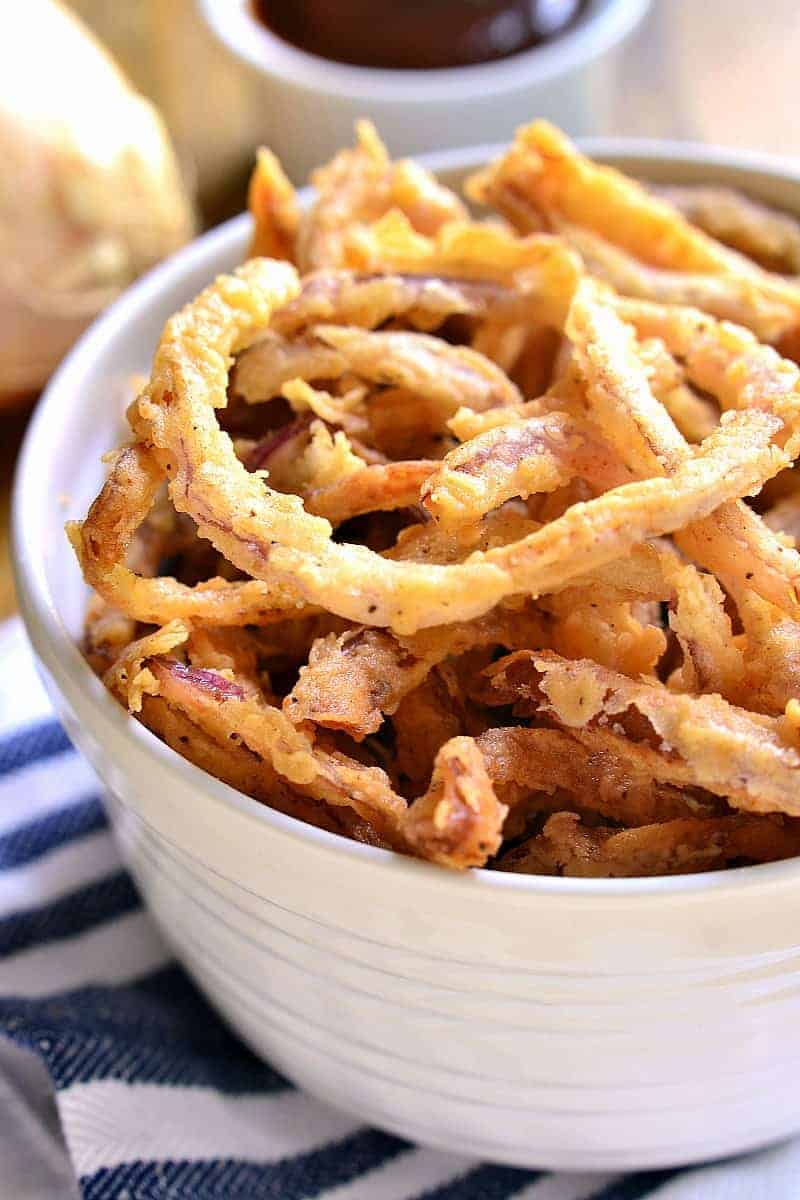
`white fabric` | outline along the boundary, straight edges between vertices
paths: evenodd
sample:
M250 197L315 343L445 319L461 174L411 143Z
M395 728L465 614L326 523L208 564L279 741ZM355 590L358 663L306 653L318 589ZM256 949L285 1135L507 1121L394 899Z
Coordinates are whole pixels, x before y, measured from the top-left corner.
M5 1039L0 1038L0 1200L72 1200L78 1196L77 1182L66 1149L50 1082L42 1062L31 1052L20 1049Z
M233 1157L263 1162L306 1152L326 1142L342 1138L359 1128L353 1118L332 1110L300 1092L262 1096L225 1096L206 1088L192 1088L191 1123L187 1122L187 1105L184 1090L155 1084L130 1084L117 1080L105 1080L71 1087L61 1107L70 1128L70 1145L75 1165L80 1176L136 1159L167 1159L175 1155L178 1146L180 1157L203 1158L209 1154L209 1130L213 1130L213 1145L215 1157ZM265 1159L264 1130L270 1130L269 1156Z

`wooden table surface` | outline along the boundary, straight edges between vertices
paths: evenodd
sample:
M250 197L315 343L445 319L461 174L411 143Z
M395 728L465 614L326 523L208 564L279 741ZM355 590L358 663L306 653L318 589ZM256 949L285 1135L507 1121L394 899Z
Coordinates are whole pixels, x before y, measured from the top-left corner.
M0 414L0 621L11 614L16 608L10 561L9 530L10 500L10 488L15 460L27 419L27 414L23 413Z
M677 138L739 146L800 158L800 124L796 117L799 91L797 64L800 53L800 11L797 0L725 0L725 4L701 3L697 0L654 0L649 16L622 54L614 85L610 134ZM14 604L9 562L8 531L9 488L13 465L24 424L23 416L0 416L0 619L13 611ZM93 10L87 0L76 0L76 6L86 18Z
M800 54L800 8L796 0L654 0L647 19L627 45L618 75L610 134L684 139L744 148L800 158L800 122L796 119L800 88L797 65Z

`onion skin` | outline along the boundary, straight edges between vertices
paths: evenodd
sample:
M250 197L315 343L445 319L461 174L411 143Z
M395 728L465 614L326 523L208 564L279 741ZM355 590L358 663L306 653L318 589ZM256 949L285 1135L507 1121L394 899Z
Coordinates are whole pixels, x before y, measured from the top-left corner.
M0 407L6 407L39 390L70 345L100 310L136 277L191 238L195 218L168 136L155 109L133 90L116 65L83 25L56 0L26 0L5 24L0 46Z

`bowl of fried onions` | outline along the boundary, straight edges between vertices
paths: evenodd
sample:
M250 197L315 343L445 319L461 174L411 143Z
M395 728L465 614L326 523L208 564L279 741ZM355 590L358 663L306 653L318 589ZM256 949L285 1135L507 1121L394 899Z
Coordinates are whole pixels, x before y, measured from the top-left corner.
M394 162L369 123L297 195L271 152L259 152L246 215L195 242L134 286L84 338L52 381L25 443L14 498L18 588L29 631L59 715L104 782L115 832L140 889L178 957L241 1036L296 1083L372 1123L422 1143L518 1165L610 1169L698 1161L766 1143L800 1128L794 1081L800 865L800 434L800 178L780 163L664 143L595 142L580 150L550 124L536 120L505 146Z

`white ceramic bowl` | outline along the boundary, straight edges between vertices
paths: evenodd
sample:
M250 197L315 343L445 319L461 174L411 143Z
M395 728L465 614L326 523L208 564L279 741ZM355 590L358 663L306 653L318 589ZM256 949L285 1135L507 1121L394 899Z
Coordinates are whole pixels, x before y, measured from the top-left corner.
M139 282L87 333L54 378L33 419L16 478L14 525L19 599L51 696L73 740L92 762L106 786L114 828L141 891L176 953L221 1012L255 1050L312 1093L398 1134L447 1149L521 1165L560 1168L634 1168L702 1160L760 1145L800 1129L797 1065L800 1054L800 861L667 879L596 881L528 877L476 871L462 876L338 838L274 812L209 777L176 755L110 700L75 648L86 595L61 527L66 517L83 514L101 479L100 455L117 439L121 416L120 383L146 366L164 320L216 274L239 261L249 236L248 219L240 218L197 241ZM731 182L800 214L800 172L772 163L672 146L598 143L594 152L633 171L679 182L701 179ZM439 156L442 177L452 184L485 159L487 149Z
M574 134L598 133L607 128L608 104L618 60L617 49L645 14L651 0L589 0L587 11L574 28L549 43L490 64L434 70L391 70L366 68L333 62L303 51L277 37L255 18L250 0L199 0L199 6L213 32L259 85L251 90L263 116L263 140L279 155L293 178L304 179L313 167L327 160L336 149L351 142L355 119L366 115L374 120L394 155L416 154L443 146L460 146L507 137L512 128L536 115L550 118Z

